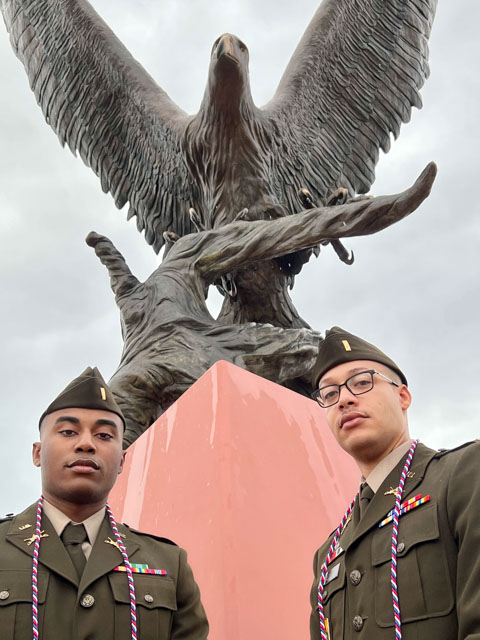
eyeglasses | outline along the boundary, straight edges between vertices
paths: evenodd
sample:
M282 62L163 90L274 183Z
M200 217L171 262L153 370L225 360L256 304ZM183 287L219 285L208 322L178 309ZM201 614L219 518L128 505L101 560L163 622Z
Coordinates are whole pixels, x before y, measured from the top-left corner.
M349 392L356 396L369 392L374 386L374 374L378 375L393 385L397 387L401 386L380 372L373 369L360 372L351 376L342 384L337 384L327 385L318 389L312 394L312 398L317 401L320 406L324 408L334 405L339 401L341 388L345 386Z

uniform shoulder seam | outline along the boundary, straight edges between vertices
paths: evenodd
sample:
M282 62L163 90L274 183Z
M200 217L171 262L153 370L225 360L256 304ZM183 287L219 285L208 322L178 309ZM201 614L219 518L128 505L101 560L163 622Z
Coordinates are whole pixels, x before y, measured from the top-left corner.
M472 445L480 443L480 440L476 440L474 441L470 441L449 449L439 449L436 454L435 457L439 458L454 452L457 451L461 450Z
M122 523L127 529L133 533L143 536L149 537L164 543L178 547L178 545L173 541L169 539L164 537L158 536L154 534L137 530L131 527L125 523Z

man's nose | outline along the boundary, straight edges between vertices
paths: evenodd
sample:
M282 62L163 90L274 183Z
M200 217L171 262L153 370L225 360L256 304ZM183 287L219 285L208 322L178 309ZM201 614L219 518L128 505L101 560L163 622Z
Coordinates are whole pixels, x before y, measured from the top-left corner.
M96 450L95 441L93 435L87 432L83 432L76 444L76 451L89 452L93 452Z
M359 399L349 390L345 384L340 387L339 393L339 408L343 408L347 406L357 405Z

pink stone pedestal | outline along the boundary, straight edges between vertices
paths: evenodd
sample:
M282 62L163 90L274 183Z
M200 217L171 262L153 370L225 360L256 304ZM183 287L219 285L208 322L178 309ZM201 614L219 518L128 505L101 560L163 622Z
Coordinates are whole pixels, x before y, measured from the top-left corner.
M315 550L338 523L357 488L359 472L346 454L339 449L325 422L321 411L314 402L226 362L219 362L206 373L129 449L125 467L109 500L117 519L137 528L170 538L187 549L211 625L210 640L308 640L309 592L312 579L312 561Z

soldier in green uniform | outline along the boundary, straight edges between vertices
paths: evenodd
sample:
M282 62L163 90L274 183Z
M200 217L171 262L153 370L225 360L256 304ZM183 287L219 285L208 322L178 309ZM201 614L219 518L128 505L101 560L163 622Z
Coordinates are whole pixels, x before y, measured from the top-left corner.
M410 439L407 417L411 399L405 376L396 363L376 347L338 327L334 327L325 335L314 370L315 398L324 409L328 424L339 445L355 460L362 475L359 493L337 529L319 549L314 558L314 582L312 587L310 631L312 640L364 639L369 640L480 640L480 441L471 442L452 450L436 451ZM438 379L440 394L448 393L448 377L460 373L444 371Z
M42 498L19 515L0 521L0 640L127 640L134 637L140 640L202 640L208 637L208 624L185 552L169 540L140 532L115 522L107 505L108 495L123 464L122 440L124 420L110 390L97 369L89 368L64 389L45 411L40 420L40 441L33 444L33 462L42 472Z

